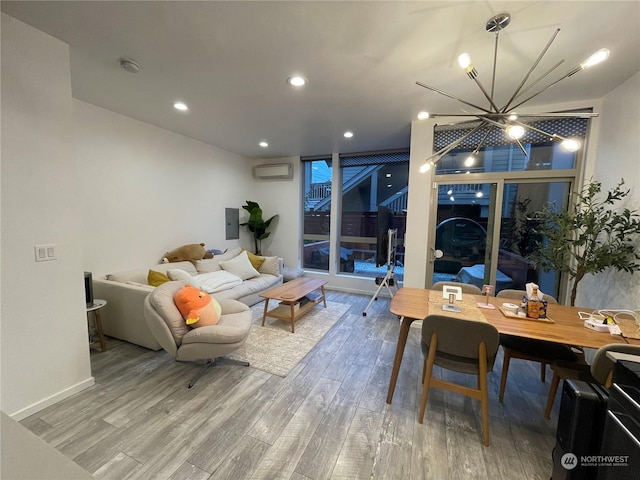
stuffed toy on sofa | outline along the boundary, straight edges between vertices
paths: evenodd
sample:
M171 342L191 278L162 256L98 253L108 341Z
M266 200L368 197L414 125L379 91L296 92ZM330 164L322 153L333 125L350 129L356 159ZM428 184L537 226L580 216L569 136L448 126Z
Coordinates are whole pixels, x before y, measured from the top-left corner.
M213 254L206 251L204 247L204 242L199 244L187 244L166 253L164 258L162 259L163 263L172 263L184 261L189 261L193 263L197 260L203 259L213 258Z
M174 301L176 305L187 325L194 328L212 325L216 325L219 321L221 313L221 308L218 302L205 292L191 285L187 285L176 292L174 296Z

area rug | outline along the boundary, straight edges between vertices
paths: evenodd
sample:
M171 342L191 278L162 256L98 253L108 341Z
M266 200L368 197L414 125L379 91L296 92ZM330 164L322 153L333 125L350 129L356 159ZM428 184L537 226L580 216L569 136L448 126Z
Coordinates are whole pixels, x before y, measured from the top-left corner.
M350 305L327 301L327 309L320 303L295 322L295 333L291 333L291 326L289 322L267 317L264 328L261 325L264 306L264 301L252 306L252 326L246 343L239 349L226 357L249 362L252 367L284 378L312 349L344 314L348 309Z

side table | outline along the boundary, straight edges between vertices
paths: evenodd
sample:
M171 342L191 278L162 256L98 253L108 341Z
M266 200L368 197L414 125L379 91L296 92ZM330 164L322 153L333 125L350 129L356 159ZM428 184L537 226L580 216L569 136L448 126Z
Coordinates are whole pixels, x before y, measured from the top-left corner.
M100 352L106 351L106 343L103 331L101 319L100 314L100 309L104 307L107 303L107 301L102 299L94 299L93 305L86 308L88 325L90 326L89 314L92 312L94 317L95 325L95 329L97 332L99 340L98 342L92 341L92 336L90 333L89 338L90 342L89 344L90 348L95 348L100 347Z

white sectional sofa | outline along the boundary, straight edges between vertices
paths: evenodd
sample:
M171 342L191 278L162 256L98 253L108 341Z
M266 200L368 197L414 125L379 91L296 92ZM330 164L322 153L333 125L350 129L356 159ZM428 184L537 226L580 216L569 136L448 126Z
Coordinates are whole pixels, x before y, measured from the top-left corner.
M104 333L109 336L142 346L154 350L161 348L149 329L144 317L143 308L145 298L155 287L148 284L149 272L153 271L167 275L173 280L184 280L199 286L201 282L206 285L215 284L220 290L209 293L216 299L235 299L249 306L261 301L260 293L283 282L283 259L276 257L266 257L257 270L258 275L242 270L238 271L238 265L242 265L242 256L246 256L240 247L209 259L197 260L194 265L190 262L164 263L143 268L117 272L93 278L94 297L106 300L107 304L101 311ZM225 282L205 282L218 275L211 272L219 272L222 278L227 278L224 273L239 273L240 278L250 276L229 289Z

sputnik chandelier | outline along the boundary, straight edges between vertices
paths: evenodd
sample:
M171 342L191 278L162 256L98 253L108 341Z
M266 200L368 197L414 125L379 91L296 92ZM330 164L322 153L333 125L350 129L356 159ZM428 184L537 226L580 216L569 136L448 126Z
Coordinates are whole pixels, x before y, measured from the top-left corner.
M560 135L547 132L529 123L532 119L573 118L588 118L597 117L597 113L574 112L556 113L551 112L522 115L517 115L517 109L558 83L563 80L585 69L600 63L608 58L610 51L604 48L596 52L583 62L574 67L559 78L538 89L535 93L525 96L535 86L544 80L558 68L565 60L560 61L527 85L529 78L548 50L560 31L558 28L504 106L498 106L494 98L499 33L508 26L511 20L510 13L500 13L487 20L486 30L491 33L495 33L495 40L491 90L489 94L480 81L478 72L471 62L469 54L463 53L458 58L459 66L464 68L469 78L474 81L489 102L489 107L479 106L436 88L420 82L416 84L434 92L455 100L479 111L475 113L464 111L460 113L426 113L420 118L451 117L460 117L475 118L473 128L459 138L427 158L419 171L424 174L449 152L474 135L480 135L481 139L470 156L465 162L465 166L472 166L480 150L493 130L502 129L508 138L515 142L526 156L526 151L520 140L528 129L561 144L566 151L577 151L582 143L576 138L566 138Z

